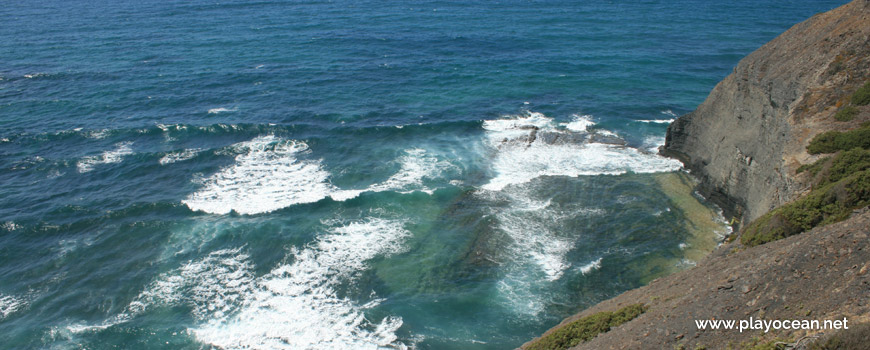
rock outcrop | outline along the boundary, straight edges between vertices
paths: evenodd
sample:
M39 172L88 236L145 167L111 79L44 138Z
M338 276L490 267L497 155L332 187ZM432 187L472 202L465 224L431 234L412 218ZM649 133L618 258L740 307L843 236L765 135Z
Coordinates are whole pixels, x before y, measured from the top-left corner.
M870 77L870 0L857 0L833 10L817 15L795 26L740 61L734 71L716 86L705 101L693 112L679 118L669 127L662 153L682 160L688 169L701 180L701 193L724 209L726 215L747 222L784 203L806 190L806 184L795 176L796 167L812 159L804 150L811 138L820 132L850 127L849 123L833 122L831 117L849 94Z

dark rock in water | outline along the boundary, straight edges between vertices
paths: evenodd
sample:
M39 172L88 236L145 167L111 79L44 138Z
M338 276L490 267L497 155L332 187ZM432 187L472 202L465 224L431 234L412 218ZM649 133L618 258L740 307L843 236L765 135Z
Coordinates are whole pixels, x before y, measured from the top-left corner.
M792 199L807 187L795 179L795 168L811 159L804 149L814 135L828 130L847 127L846 123L834 122L832 116L839 101L863 84L870 76L870 0L856 0L835 10L815 16L793 27L742 60L731 74L716 86L705 101L693 112L680 117L670 125L662 153L679 159L702 181L701 193L721 206L729 217L735 216L747 222Z
M569 144L581 144L586 142L586 134L558 131L544 131L539 133L538 134L538 140L543 143L552 145Z
M590 134L590 140L591 142L623 146L627 145L626 141L621 138L617 136L597 133Z

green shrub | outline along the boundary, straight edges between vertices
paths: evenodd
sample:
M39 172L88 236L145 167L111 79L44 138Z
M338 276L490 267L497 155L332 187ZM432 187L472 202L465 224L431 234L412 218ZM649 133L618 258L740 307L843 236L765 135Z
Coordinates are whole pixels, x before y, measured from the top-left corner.
M805 164L800 166L796 171L797 175L807 170L813 177L817 175L819 171L823 169L825 165L832 157L824 157L811 164Z
M849 105L841 109L835 114L834 118L839 121L844 121L842 122L851 121L858 114L859 110L855 106Z
M755 246L801 233L820 225L828 224L844 220L850 216L853 210L870 204L870 169L865 169L858 172L851 174L835 182L831 182L812 191L807 195L793 202L788 203L771 211L749 224L741 236L741 242L747 246ZM850 165L843 165L842 169L848 169Z
M866 150L858 148L853 148L853 149L840 153L834 157L825 179L818 184L823 185L827 183L834 183L856 172L870 168L870 150Z
M807 149L810 154L831 153L842 150L849 150L856 147L865 148L870 148L870 126L866 122L862 127L844 132L835 131L831 131L820 134L812 139Z
M645 312L647 308L644 304L633 304L614 312L600 312L574 321L532 343L528 348L530 350L544 350L567 349L581 343L592 339L596 336L633 319Z
M860 106L866 105L870 104L870 81L867 81L864 86L860 88L852 95L851 100L852 104Z

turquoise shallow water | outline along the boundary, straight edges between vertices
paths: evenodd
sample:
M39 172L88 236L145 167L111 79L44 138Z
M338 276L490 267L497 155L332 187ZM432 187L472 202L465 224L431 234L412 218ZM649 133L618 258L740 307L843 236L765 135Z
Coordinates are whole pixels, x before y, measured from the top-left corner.
M0 341L8 348L334 349L339 348L497 349L516 347L578 310L668 272L688 266L686 216L658 186L655 173L679 171L679 163L654 155L670 119L693 109L740 58L795 23L843 1L619 2L509 1L483 4L451 1L385 2L358 1L260 2L151 1L87 2L38 1L3 4L0 28Z

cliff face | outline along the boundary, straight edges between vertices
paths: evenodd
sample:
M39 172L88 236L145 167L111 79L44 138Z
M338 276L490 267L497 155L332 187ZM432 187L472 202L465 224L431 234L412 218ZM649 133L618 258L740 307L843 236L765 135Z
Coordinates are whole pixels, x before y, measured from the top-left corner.
M845 97L870 77L870 0L856 0L834 10L817 15L795 26L740 61L732 73L716 86L705 101L693 112L679 118L669 127L662 153L680 159L701 181L701 193L724 209L726 215L748 222L806 190L806 185L795 175L795 169L812 158L804 150L812 136L825 131L849 127L846 123L830 121Z

